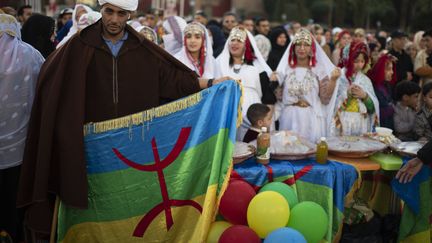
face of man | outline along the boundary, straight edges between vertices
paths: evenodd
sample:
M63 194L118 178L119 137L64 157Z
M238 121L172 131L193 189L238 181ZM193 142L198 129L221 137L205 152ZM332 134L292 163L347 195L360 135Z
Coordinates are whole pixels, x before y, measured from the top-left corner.
M101 10L103 27L104 27L105 33L112 37L118 36L118 35L122 33L126 25L129 18L130 14L129 12L125 10L110 4L104 4Z
M245 19L242 23L245 28L250 32L253 33L254 27L254 23L252 19Z
M395 50L400 51L403 49L406 42L406 37L400 37L392 39L392 46Z
M235 27L236 25L237 27L237 21L235 17L231 15L228 15L223 18L223 28L227 30L225 31L231 31L231 29Z
M269 21L265 20L264 21L260 21L257 26L257 29L258 33L262 34L266 36L267 36L270 30L270 26Z
M32 9L30 8L27 8L23 9L23 15L18 17L20 22L23 24L29 19L27 18L30 18L32 14Z
M207 25L207 19L201 15L198 14L194 16L194 20L204 25L204 26Z

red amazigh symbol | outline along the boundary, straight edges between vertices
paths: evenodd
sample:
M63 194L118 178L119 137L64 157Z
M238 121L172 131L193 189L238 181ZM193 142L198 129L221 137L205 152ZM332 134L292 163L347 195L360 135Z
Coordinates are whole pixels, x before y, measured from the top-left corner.
M202 214L202 207L196 202L192 200L179 200L169 199L167 187L163 172L164 169L174 162L184 148L191 131L191 127L187 127L181 129L178 139L172 150L166 158L161 161L159 155L155 138L152 138L152 148L155 161L155 164L151 165L142 165L128 159L115 148L113 148L115 155L127 165L141 171L157 171L163 202L154 207L143 217L134 230L133 236L138 237L142 237L150 224L163 210L165 212L167 231L171 228L174 223L172 218L171 207L175 206L179 207L184 206L191 206L197 209Z

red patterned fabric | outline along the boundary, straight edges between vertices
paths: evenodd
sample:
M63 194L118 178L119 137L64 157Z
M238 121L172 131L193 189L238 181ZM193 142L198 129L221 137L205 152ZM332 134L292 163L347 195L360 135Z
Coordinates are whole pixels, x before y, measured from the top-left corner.
M386 65L389 61L393 63L393 76L391 81L390 82L391 85L395 85L397 80L395 66L395 61L393 56L389 54L384 54L379 58L377 62L373 67L367 74L371 80L374 85L374 87L379 87L384 85L385 77L385 69Z

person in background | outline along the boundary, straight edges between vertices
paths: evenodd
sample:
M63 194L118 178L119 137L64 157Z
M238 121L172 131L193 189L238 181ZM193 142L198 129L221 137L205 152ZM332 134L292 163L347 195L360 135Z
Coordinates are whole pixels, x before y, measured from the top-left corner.
M72 19L73 9L69 8L66 8L61 11L60 12L57 21L57 34L66 24L66 23Z
M430 165L432 162L432 140L431 140L423 146L417 153L417 157L408 161L397 173L396 175L396 179L401 183L406 183L411 182L411 181L414 177L421 169L423 165Z
M423 36L425 32L426 31L419 31L415 33L413 40L414 44L417 49L418 52L422 50L426 49L426 45Z
M207 26L208 20L208 18L204 11L200 10L199 10L197 11L196 11L194 16L194 20L202 24L203 26Z
M145 15L145 22L146 26L151 27L149 28L155 29L155 28L157 24L157 16L158 18L156 11L157 13L157 10L153 8L152 8L148 10Z
M93 11L91 8L86 5L82 4L76 4L72 15L72 25L69 30L66 36L60 41L56 47L57 49L64 45L70 38L78 32L78 22L80 18L83 14L88 13Z
M296 21L295 21L291 23L291 29L290 27L291 32L290 35L290 39L292 40L295 34L299 32L301 28L302 27L300 23Z
M226 39L228 39L230 33L232 29L238 25L238 18L236 14L231 12L227 12L223 15L222 20L222 30Z
M395 66L396 58L389 54L384 54L379 58L377 62L373 67L368 73L368 75L371 80L373 84L376 96L379 102L379 116L380 126L389 128L394 130L394 122L393 117L394 111L393 96L394 88L396 81L396 75Z
M394 133L400 140L405 141L415 141L417 137L414 131L415 125L416 113L418 106L419 97L421 90L420 86L417 83L409 81L403 81L396 85L396 93L395 97L397 102L394 109Z
M414 43L410 41L405 44L404 50L410 57L413 64L414 65L416 57L418 53L418 51ZM418 75L413 72L413 78L414 79L410 80L416 83L419 83L420 79ZM412 67L414 68L414 66ZM412 70L414 71L414 69Z
M250 17L245 17L247 18L243 19L242 24L249 32L254 33L254 25L255 27L254 20Z
M339 65L339 62L342 55L342 53L341 53L345 46L346 46L351 43L351 35L349 31L345 30L343 30L337 34L337 37L335 43L335 49L332 54L332 61L334 65Z
M0 14L0 48L1 52L0 63L0 95L1 99L0 108L0 193L1 197L0 204L0 232L8 235L12 238L12 242L22 242L22 215L16 207L16 200L21 167L30 115L36 88L36 82L39 74L40 68L44 62L42 55L34 48L21 40L20 25L14 17L6 14Z
M428 141L432 139L432 82L429 82L422 87L423 103L423 107L422 105L421 109L417 114L415 124L415 131L420 141Z
M324 36L327 44L328 44L330 48L330 52L331 54L334 50L334 46L332 34L331 30L327 29L324 29Z
M273 71L275 71L284 53L290 42L290 40L288 34L283 26L279 26L277 27L272 29L269 34L269 38L271 43L272 48L269 54L268 58L267 63Z
M367 44L366 35L366 33L364 29L362 28L356 28L354 32L354 36L353 40L359 42L363 42Z
M19 8L17 13L18 19L18 20L20 23L22 27L24 24L30 17L33 13L32 8L32 6L28 5L24 5Z
M35 14L30 17L22 27L21 33L22 35L22 40L27 43L31 45L36 49L42 54L45 59L55 50L55 43L54 45L55 35L54 31L55 29L55 21L50 17L43 15Z
M140 26L134 29L141 35L152 42L156 44L158 44L158 41L156 32L154 30L147 26Z
M271 110L267 105L259 103L256 103L251 105L247 111L247 117L248 119L251 123L251 125L244 136L243 140L242 141L246 143L248 143L252 141L257 139L257 137L261 131L261 127L266 127L268 132L269 131L272 123L272 116L273 114Z
M265 61L266 60L267 61L271 48L272 47L270 41L267 36L268 36L270 29L270 24L267 18L258 18L255 23L256 31L255 39L258 49L262 55Z
M405 52L404 48L407 41L407 35L400 31L394 31L391 35L391 40L392 46L389 52L392 55L397 58L395 70L396 70L396 84L404 80L411 81L413 78L413 64L410 56Z
M222 31L220 27L214 24L210 24L212 23L210 21L209 24L207 26L208 32L209 30L209 35L211 35L213 51L213 56L216 58L222 51L224 47L226 40Z
M187 24L185 20L182 18L178 16L171 16L164 20L164 21L162 25L164 30L164 34L162 37L165 50L173 56L178 52L181 50L183 42L182 34Z
M423 34L423 38L425 43L425 49L419 51L416 57L416 59L414 65L414 73L420 77L419 85L422 86L427 83L432 81L432 29L430 29Z
M324 35L324 29L318 24L313 24L311 27L311 32L314 36L317 41L320 45L328 57L331 58L331 50L329 45L328 45Z

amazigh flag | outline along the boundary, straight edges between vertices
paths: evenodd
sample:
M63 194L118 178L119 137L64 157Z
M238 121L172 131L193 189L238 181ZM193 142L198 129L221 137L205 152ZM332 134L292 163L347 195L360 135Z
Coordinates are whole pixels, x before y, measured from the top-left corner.
M136 114L98 123L87 124L84 129L89 192L87 210L71 208L63 204L60 205L58 219L58 242L114 242L205 242L210 224L214 220L220 198L228 182L232 165L232 154L235 142L236 126L241 120L241 88L235 81L228 81L172 103Z
M411 182L404 184L399 183L396 179L392 181L392 187L395 192L405 203L405 204L399 229L399 241L405 243L432 243L432 166L423 166L419 173L415 176Z

